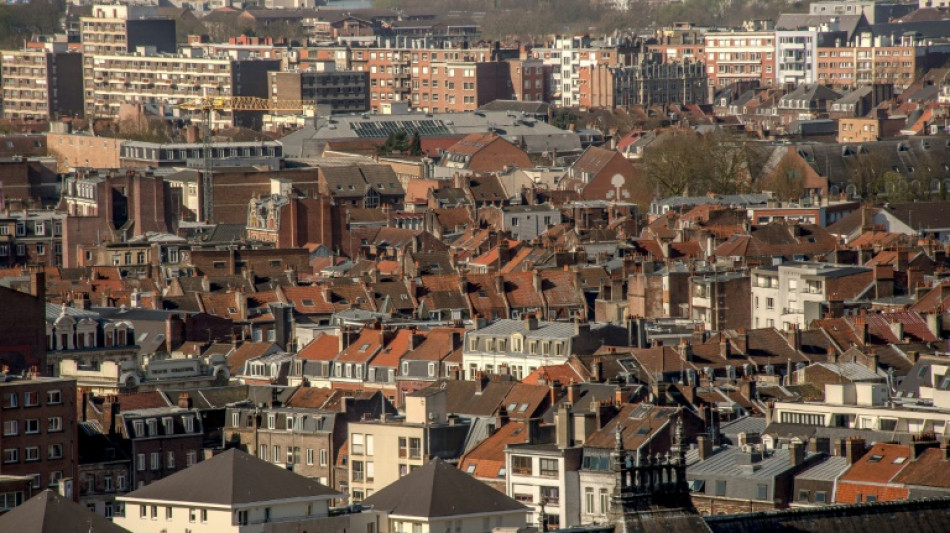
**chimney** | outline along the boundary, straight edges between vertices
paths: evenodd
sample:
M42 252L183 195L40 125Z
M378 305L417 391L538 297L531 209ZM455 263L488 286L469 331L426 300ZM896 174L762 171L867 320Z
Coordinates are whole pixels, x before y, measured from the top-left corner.
M757 388L756 387L757 385L755 381L751 379L743 379L739 382L740 392L745 398L747 398L750 400L754 400L756 395Z
M929 448L931 448L938 444L932 435L928 436L922 436L913 439L909 446L911 458L911 460L916 460Z
M569 448L573 446L573 419L572 406L567 404L562 403L559 407L556 414L556 444L559 449Z
M797 467L803 464L805 457L805 445L796 439L791 442L789 446L789 458L791 467Z
M192 409L192 400L187 392L183 392L179 394L177 403L178 407L182 409Z
M684 338L685 339L681 339L678 349L679 354L682 360L689 363L692 359L692 348L688 340Z
M719 351L720 356L725 359L729 359L731 353L730 344L728 340L725 336L720 334Z
M595 383L599 383L602 381L603 365L602 361L599 357L595 357L592 362L591 367L591 381Z
M540 424L540 419L536 418L531 418L526 422L527 432L525 443L530 444L536 444L539 442Z
M476 388L476 394L480 394L483 393L488 382L488 378L483 371L477 371L475 378Z
M941 452L941 458L945 461L950 460L950 443L946 438L940 441L939 448Z
M868 368L873 372L877 373L879 368L879 355L872 349L868 355Z
M898 342L902 341L904 337L904 325L899 319L895 319L894 321L889 324L891 331L896 338Z
M30 294L34 296L45 300L46 294L46 285L45 272L41 270L37 270L30 273Z
M579 386L572 382L567 386L567 400L571 405L575 405L580 396Z
M853 464L859 460L865 453L866 449L866 444L864 438L854 437L850 437L844 442L845 451L845 455L848 464Z
M103 414L105 418L102 422L105 426L106 433L112 435L116 434L116 430L117 418L119 414L120 408L117 397L110 395L105 397L103 405Z
M802 342L802 334L800 329L796 324L792 324L787 332L786 332L788 344L797 352L801 352Z
M712 456L713 450L713 445L712 441L708 436L704 435L698 435L697 440L698 456L700 460L704 460Z
M184 320L176 314L172 314L166 319L165 350L169 353L184 342L185 325Z
M837 363L838 357L836 349L830 344L826 349L827 362L832 363Z
M542 290L542 279L540 274L538 270L534 270L532 274L532 283L533 289L536 293L541 294Z
M496 419L496 427L499 429L508 423L510 419L506 407L503 405L498 408Z
M866 345L868 342L868 326L866 320L864 316L859 316L855 318L855 331L862 345Z
M737 330L737 334L734 339L737 349L742 355L746 355L748 352L748 331L743 327Z
M525 326L526 330L531 331L537 330L539 326L537 315L534 313L528 313L525 319Z

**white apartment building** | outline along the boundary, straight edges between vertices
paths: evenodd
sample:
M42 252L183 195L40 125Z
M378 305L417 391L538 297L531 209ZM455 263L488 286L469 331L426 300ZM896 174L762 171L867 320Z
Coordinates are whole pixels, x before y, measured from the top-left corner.
M467 379L473 379L479 371L488 374L508 372L519 380L541 366L562 364L566 362L570 354L585 350L594 344L589 324L541 321L533 317L522 320L502 319L480 329L466 332L463 350L463 367L466 371Z
M775 35L775 55L776 59L775 72L776 83L797 85L804 83L808 84L815 83L817 79L817 52L819 33L815 28L806 30L776 30Z
M507 477L506 484L506 493L515 500L528 506L531 511L528 520L528 524L539 524L542 517L548 529L581 525L581 504L579 474L583 448L563 448L554 443L548 444L523 444L509 445L505 451Z
M822 318L821 306L831 300L841 300L857 296L853 291L855 276L866 278L868 286L873 285L873 272L871 268L821 263L792 262L784 264L753 269L751 277L752 289L752 328L774 327L787 330L794 326L803 329L811 320ZM842 280L849 280L846 287Z

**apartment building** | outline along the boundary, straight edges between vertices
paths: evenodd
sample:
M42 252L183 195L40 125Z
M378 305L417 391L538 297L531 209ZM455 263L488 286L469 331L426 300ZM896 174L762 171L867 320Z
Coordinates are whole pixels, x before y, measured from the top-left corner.
M76 381L54 378L19 378L5 375L0 382L0 422L2 429L0 436L0 449L2 453L0 460L0 475L30 476L34 492L47 488L57 489L62 479L71 480L67 492L71 489L78 476L78 454L76 416ZM78 500L78 491L72 491L72 497Z
M0 72L2 92L3 118L10 120L47 120L63 117L81 115L83 111L83 98L81 85L75 82L82 76L82 54L67 49L67 42L57 43L43 43L39 46L16 51L3 51Z
M639 63L633 66L609 67L601 65L580 68L580 86L579 105L594 108L601 107L608 108L638 105L701 104L708 100L707 74L702 63L685 61L673 62L661 62L659 54L652 54L652 57L643 57Z
M580 524L581 501L579 475L584 449L580 447L569 447L561 443L549 443L543 444L530 443L526 444L510 444L505 448L506 494L521 503L528 505L531 512L528 519L529 523L543 524L545 530L568 526L575 526Z
M777 83L794 85L815 83L817 79L817 49L820 37L825 36L815 29L800 29L798 30L776 30L775 35L776 50L775 55L777 61L775 65L775 79Z
M822 263L793 262L779 265L752 269L752 328L773 327L788 329L795 327L803 329L813 320L823 318L822 305L830 301L839 301L856 297L873 283L874 271L870 268Z
M154 6L140 5L98 4L92 6L91 16L80 18L80 32L84 55L127 53L141 46L153 46L158 52L171 53L176 52L175 21L162 17L155 16Z
M850 87L880 83L892 83L896 87L906 88L913 82L920 62L927 51L926 47L909 44L890 46L840 46L818 47L815 65L817 81L824 84Z
M771 31L733 31L710 33L706 34L706 69L710 84L716 87L722 87L735 82L744 81L758 82L763 86L771 85L775 79L776 62L775 57L775 33Z
M95 54L92 67L87 69L85 84L86 113L91 116L117 118L122 104L136 104L150 107L152 111L168 117L177 113L176 104L207 96L250 96L266 98L269 90L267 72L280 70L280 60L251 58L235 59L228 57L205 57L196 49L184 49L182 54L163 54L151 47L138 49L133 53ZM215 126L230 126L234 121L234 113L223 111L215 114ZM201 118L199 113L185 112L187 116L196 120Z
M592 336L589 324L546 321L540 321L533 315L523 320L501 319L488 326L466 332L463 348L463 365L467 379L475 379L480 372L488 374L508 372L519 380L543 366L564 364L570 355L583 353L600 344L600 340Z
M581 76L582 68L591 68L600 65L610 67L629 63L620 49L611 43L592 43L589 37L573 36L569 37L557 37L552 47L540 47L532 49L531 56L542 61L547 74L546 84L548 88L546 99L551 102L566 107L581 105Z
M431 61L427 73L414 76L412 83L412 106L431 113L472 111L489 102L500 99L513 99L514 95L510 66L505 62L473 61Z
M63 266L63 226L66 215L51 210L13 211L6 216L0 216L0 266L11 266L33 264L40 264L52 266Z
M671 27L656 30L654 35L656 43L647 45L647 51L660 54L662 62L679 62L683 61L698 62L705 62L706 53L705 48L706 28L694 27L691 23L685 22L676 24Z
M545 100L545 79L543 63L536 59L527 58L525 59L513 59L506 61L509 66L513 99L528 102L541 102Z
M348 423L348 485L346 489L353 500L358 502L396 481L436 457L446 460L457 459L463 451L463 445L470 428L470 424L446 413L446 393L444 389L428 388L409 394L406 398L405 417L375 419Z
M228 407L225 421L224 440L230 446L237 446L263 460L288 469L331 487L337 486L334 466L346 435L346 426L341 413L302 408L280 407L256 408L258 407Z
M314 100L317 106L324 106L334 113L364 112L369 110L369 73L363 72L329 70L325 71L305 70L306 71L268 72L269 96L278 100L295 100L299 99Z

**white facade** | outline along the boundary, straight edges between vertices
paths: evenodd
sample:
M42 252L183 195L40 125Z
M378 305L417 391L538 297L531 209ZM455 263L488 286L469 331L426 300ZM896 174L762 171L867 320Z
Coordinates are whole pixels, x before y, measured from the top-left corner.
M327 497L261 502L242 505L223 505L191 504L184 502L151 501L119 496L118 500L124 503L126 515L113 518L116 524L136 533L159 533L177 531L189 531L193 533L221 533L225 532L244 533L265 531L265 524L286 524L293 528L306 522L329 516L329 501ZM267 531L283 531L278 525L278 530L268 527Z
M818 31L814 30L801 30L789 31L777 30L775 34L775 54L776 62L775 66L776 82L782 84L808 84L815 83L817 79L817 53Z
M820 263L808 263L800 262L770 267L754 269L751 276L752 289L752 328L762 328L773 327L785 329L795 326L801 329L806 327L806 307L808 303L819 304L827 302L829 298L827 282L830 277L860 274L864 268Z
M463 367L466 371L467 379L473 379L478 371L488 374L498 373L505 368L518 380L542 366L564 364L572 352L575 334L574 324L560 322L539 322L535 320L533 325L529 325L531 319L521 320L502 319L485 328L466 333L463 349Z
M508 512L488 513L458 517L437 518L424 518L408 516L389 515L389 533L441 533L445 532L462 533L490 533L496 528L509 528L513 531L525 526L525 511L506 511Z
M531 525L538 525L543 502L543 512L546 518L545 522L549 528L577 526L581 524L581 504L579 492L579 475L577 462L581 454L581 448L559 449L554 445L522 446L509 447L505 450L507 475L506 486L506 495L528 506L531 510L527 521Z

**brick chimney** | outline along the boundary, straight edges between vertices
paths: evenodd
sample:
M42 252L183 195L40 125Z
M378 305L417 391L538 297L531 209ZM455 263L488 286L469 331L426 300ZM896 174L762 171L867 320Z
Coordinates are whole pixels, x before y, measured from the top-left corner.
M859 460L866 452L866 444L864 438L854 437L850 437L844 442L845 454L848 464L853 464Z
M789 459L791 467L797 467L804 463L805 455L805 444L799 441L795 440L789 444Z
M713 444L711 439L705 435L698 435L697 440L698 456L700 460L704 460L712 456L713 452Z
M30 294L35 297L45 299L46 295L46 283L45 272L40 269L30 272Z
M187 392L183 392L179 394L177 402L177 406L182 409L192 409L192 400Z
M796 324L792 324L789 329L786 333L788 343L795 351L800 352L802 345L802 332Z

